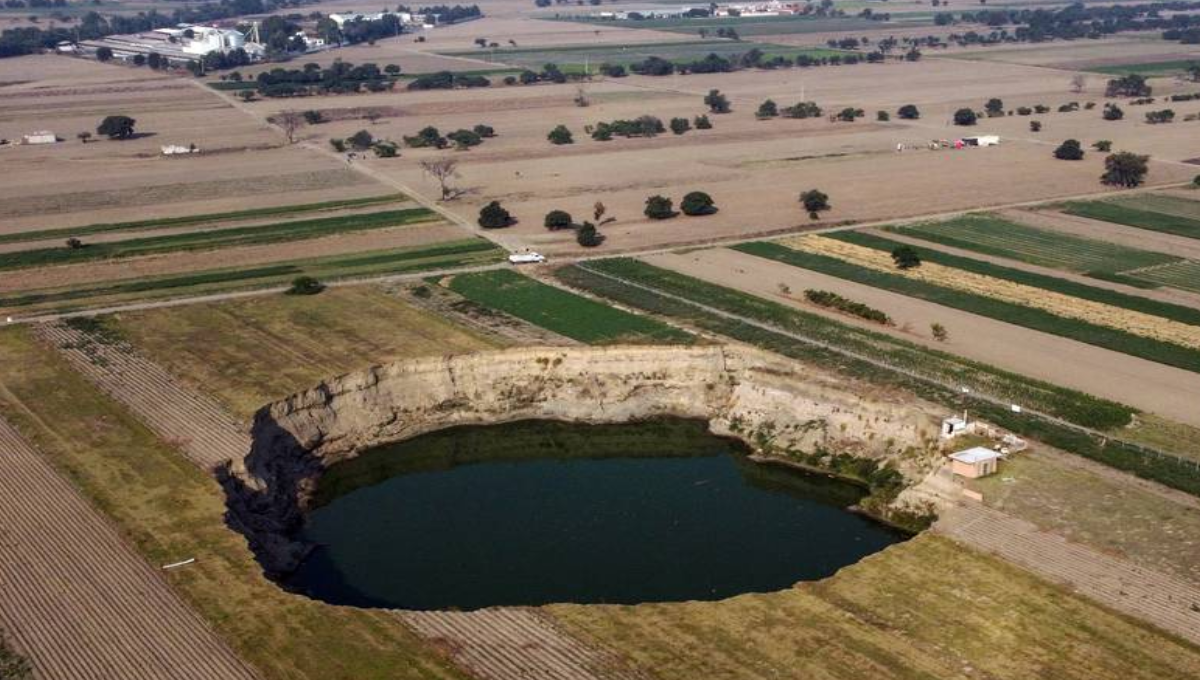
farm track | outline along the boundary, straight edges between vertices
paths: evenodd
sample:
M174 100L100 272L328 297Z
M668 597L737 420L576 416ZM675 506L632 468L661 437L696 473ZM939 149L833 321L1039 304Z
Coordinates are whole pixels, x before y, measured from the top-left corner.
M483 680L649 680L644 674L629 669L613 653L585 645L560 629L548 616L532 609L503 607L467 612L399 612L398 616L408 625L431 642L447 648L456 663Z
M61 680L250 680L256 677L183 601L177 598L162 575L144 562L104 518L5 421L0 419L0 499L0 553L0 624L35 667L35 678Z
M1123 613L1151 623L1195 644L1200 644L1200 586L1135 564L1041 530L1033 524L971 502L947 510L935 526L935 530L971 547L997 555L1050 581L1068 586L1074 591Z
M37 335L63 354L74 367L109 395L129 408L164 440L178 446L186 457L207 471L230 459L241 457L249 449L250 439L244 428L215 401L183 386L162 367L146 358L126 343L107 344L63 324L54 323L37 325Z

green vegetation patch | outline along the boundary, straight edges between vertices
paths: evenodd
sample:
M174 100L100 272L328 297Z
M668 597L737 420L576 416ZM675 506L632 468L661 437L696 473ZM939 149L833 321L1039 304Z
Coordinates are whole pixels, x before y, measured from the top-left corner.
M656 30L688 34L698 34L702 29L712 35L722 28L735 30L739 36L807 34L835 31L869 31L887 28L887 23L852 17L840 18L817 17L810 15L779 16L688 18L660 18L611 20L582 17L563 17L558 20L624 28Z
M499 48L486 51L487 58L527 68L540 69L547 63L555 63L566 72L568 65L588 65L593 73L601 63L627 65L654 56L677 63L689 63L713 54L724 57L744 54L753 49L759 49L767 60L780 55L791 59L804 55L814 58L834 56L844 56L846 52L824 48L799 47L747 41L701 41L692 41L586 45L535 48ZM449 56L470 56L478 58L486 54L481 51L456 51L440 53Z
M1193 292L1200 293L1200 262L1194 261L1181 261L1174 263L1137 272L1137 277L1159 284Z
M0 243L9 243L86 236L101 233L138 230L151 230L173 228L229 221L235 221L300 214L310 212L346 209L403 201L408 198L401 194L372 197L253 209L221 213L213 213L179 217L117 223L107 223L19 232L10 234L0 234Z
M837 277L998 320L1191 371L1200 372L1200 351L1075 319L1064 318L1046 311L865 267L836 258L794 250L774 243L756 242L735 246L736 250Z
M1177 261L1181 258L1165 254L1131 248L1102 241L1084 238L1021 224L991 215L969 215L946 221L893 227L888 227L889 231L953 247L1017 260L1037 265L1083 273L1094 272L1111 273Z
M253 226L191 232L82 245L78 247L47 248L0 253L0 270L47 266L175 252L270 244L315 238L349 232L382 229L435 220L440 216L425 208L406 209L283 222Z
M692 335L658 321L626 312L535 280L510 270L496 270L454 276L449 287L457 293L475 302L507 313L572 339L592 344L602 344L624 342L691 343Z
M919 255L922 260L1075 297L1166 318L1183 323L1200 326L1200 310L1132 295L1049 276L946 253L932 248L917 248ZM824 237L878 250L889 252L904 244L887 238L859 232L848 231L828 234ZM1145 282L1136 281L1143 286L1150 285ZM1112 276L1114 280L1128 277Z
M1200 218L1191 218L1175 214L1170 214L1136 206L1149 206L1154 204L1147 203L1133 204L1110 201L1068 202L1061 209L1068 214L1191 238L1200 239Z
M1110 65L1087 69L1094 72L1120 76L1135 74L1143 75L1147 77L1157 77L1177 75L1185 72L1190 65L1195 64L1197 60L1169 60L1150 62L1118 64Z

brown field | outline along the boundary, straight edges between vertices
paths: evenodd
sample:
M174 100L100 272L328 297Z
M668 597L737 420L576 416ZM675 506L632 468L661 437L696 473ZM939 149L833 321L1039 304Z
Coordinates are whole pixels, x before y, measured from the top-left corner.
M1194 373L902 295L727 249L713 249L677 254L663 254L645 258L649 263L753 294L764 298L950 352L1005 369L1125 403L1200 427L1200 415L1192 405L1200 399L1200 385ZM809 288L829 290L887 313L895 321L895 327L886 327L825 310L805 301L802 292ZM949 330L949 341L941 344L933 340L928 329L936 321ZM788 286L792 294L780 295L780 284Z
M1083 70L1114 65L1191 59L1200 57L1200 48L1162 40L1157 33L1122 33L1115 36L1097 40L1052 42L1039 45L1000 46L988 48L970 48L952 52L955 58L974 59L1068 70Z

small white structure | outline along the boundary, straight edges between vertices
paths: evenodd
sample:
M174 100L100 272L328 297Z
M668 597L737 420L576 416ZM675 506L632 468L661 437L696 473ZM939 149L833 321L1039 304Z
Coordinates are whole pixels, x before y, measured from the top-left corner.
M339 28L344 28L346 23L353 23L358 21L371 22L380 21L386 16L395 16L403 24L412 24L414 21L414 15L408 12L384 12L367 14L350 11L342 13L332 13L328 15L329 19L335 22Z
M510 263L515 265L541 263L546 261L546 257L536 252L531 251L522 253L514 253L509 255L508 259Z
M1002 456L999 452L983 447L975 447L951 454L951 471L956 475L971 479L987 476L997 472L999 460Z
M50 131L37 131L23 136L23 144L53 144L59 141L56 135Z
M199 149L193 144L188 146L174 145L165 145L160 147L163 155L173 155L199 153Z
M966 433L973 429L973 424L968 421L965 411L961 417L956 415L943 419L939 436L943 439L950 439Z
M995 146L1000 144L1000 137L996 135L986 135L982 136L962 138L962 141L968 146L988 147Z

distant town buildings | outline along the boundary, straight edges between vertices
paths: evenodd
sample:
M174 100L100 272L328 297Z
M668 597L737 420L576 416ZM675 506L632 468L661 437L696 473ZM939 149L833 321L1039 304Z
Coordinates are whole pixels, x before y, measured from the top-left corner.
M686 6L665 7L660 5L641 7L625 8L619 11L601 11L595 14L596 18L615 20L642 19L690 18L717 17L756 17L794 15L805 13L805 3L793 3L769 0L762 2L746 2L722 4L709 4Z

